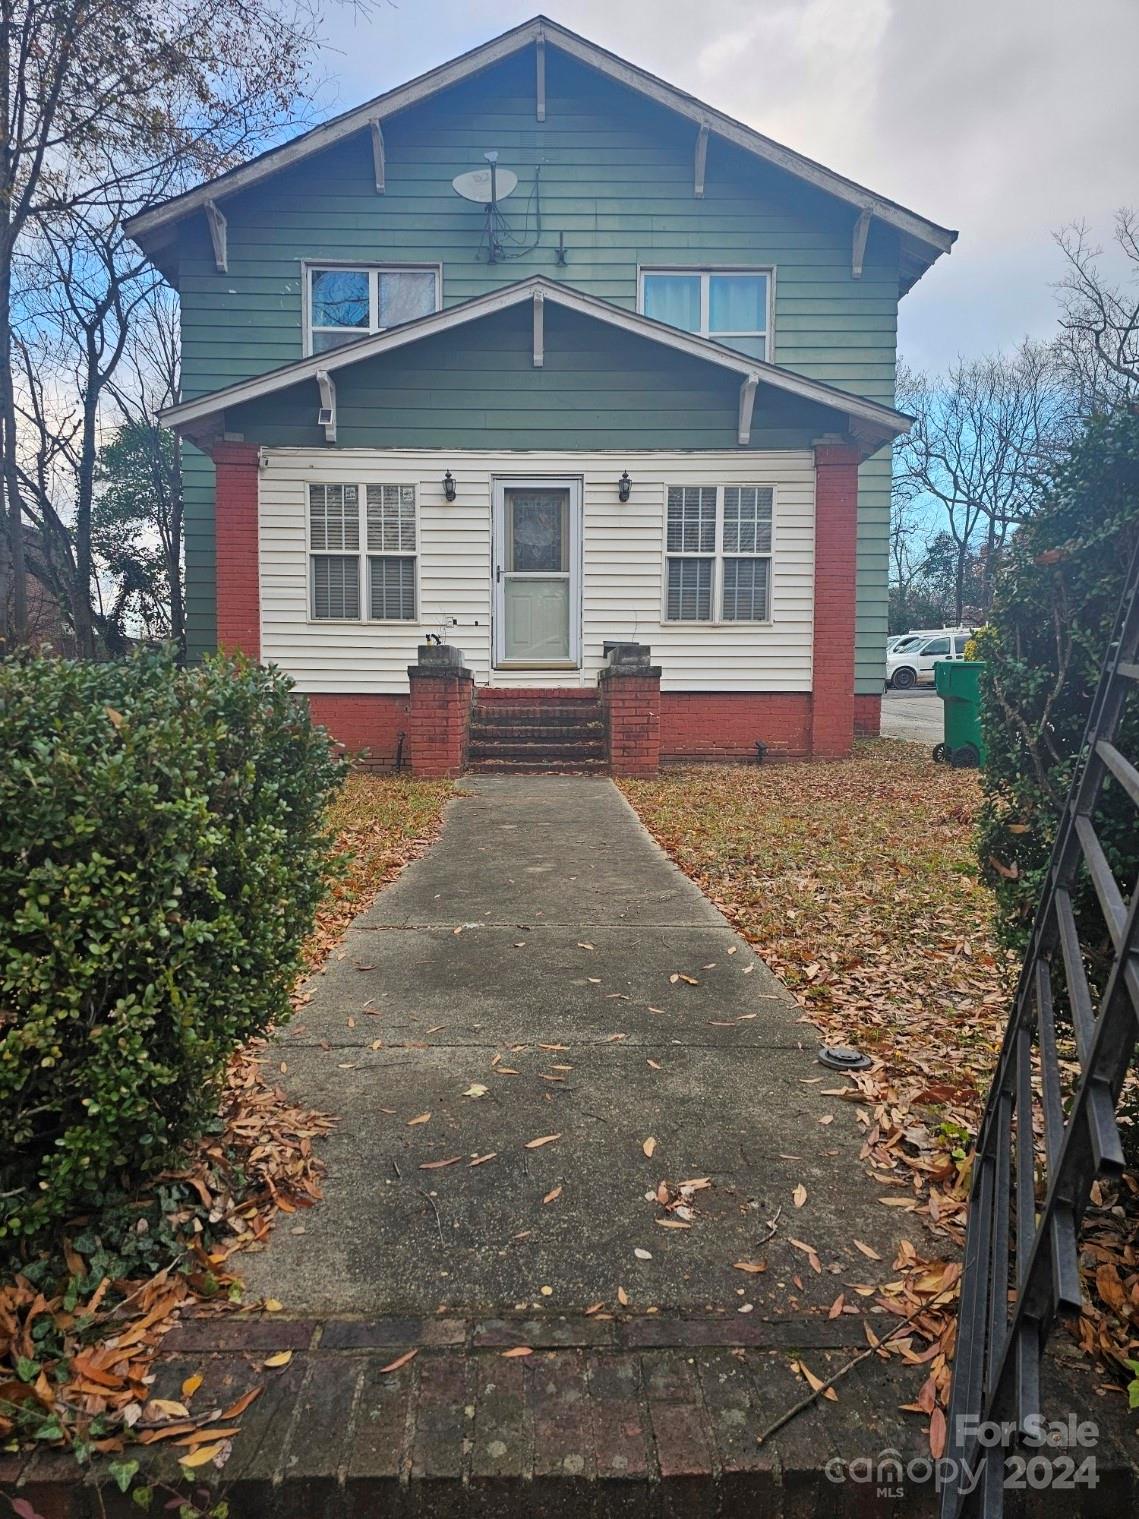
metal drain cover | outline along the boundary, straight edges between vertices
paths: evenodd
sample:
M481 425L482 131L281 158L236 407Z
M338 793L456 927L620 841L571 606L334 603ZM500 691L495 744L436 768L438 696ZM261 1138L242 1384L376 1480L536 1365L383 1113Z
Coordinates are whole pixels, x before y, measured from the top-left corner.
M851 1048L836 1046L822 1046L817 1054L819 1062L831 1068L839 1070L860 1070L868 1068L872 1065L871 1058Z

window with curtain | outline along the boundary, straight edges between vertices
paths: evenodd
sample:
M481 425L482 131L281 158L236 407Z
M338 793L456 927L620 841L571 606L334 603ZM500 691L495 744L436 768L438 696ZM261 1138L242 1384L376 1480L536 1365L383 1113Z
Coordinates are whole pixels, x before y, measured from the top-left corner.
M439 309L439 270L434 268L361 265L357 266L308 267L306 288L308 351L316 354L431 313Z
M672 486L667 489L665 618L669 621L719 622L770 621L773 488L757 486L704 486Z
M640 303L642 314L683 330L702 335L763 360L768 358L770 271L693 269L689 270L643 270L640 277Z
M416 594L417 521L415 488L411 485L313 484L308 485L308 498L311 617L318 620L416 620Z

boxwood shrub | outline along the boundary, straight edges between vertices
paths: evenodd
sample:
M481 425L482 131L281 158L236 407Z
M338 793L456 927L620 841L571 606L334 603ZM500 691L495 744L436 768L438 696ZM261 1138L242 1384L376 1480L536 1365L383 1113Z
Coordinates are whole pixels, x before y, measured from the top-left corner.
M301 948L326 885L332 853L324 816L341 771L329 742L279 672L220 657L187 671L162 654L146 653L119 663L93 664L41 657L0 665L0 1253L11 1255L42 1242L67 1221L112 1200L167 1162L174 1147L208 1120L225 1060L240 1042L286 1016Z

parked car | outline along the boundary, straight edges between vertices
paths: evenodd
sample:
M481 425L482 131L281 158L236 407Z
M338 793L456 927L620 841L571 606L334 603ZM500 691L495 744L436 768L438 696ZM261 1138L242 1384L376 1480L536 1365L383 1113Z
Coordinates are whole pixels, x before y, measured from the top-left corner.
M904 640L886 655L886 685L895 689L908 689L916 685L932 685L934 681L934 663L942 659L963 659L967 644L974 634L971 629L943 630L931 636L917 636L912 641Z
M955 631L948 629L936 629L930 628L910 631L904 634L894 636L887 640L886 650L887 656L900 650L913 647L924 639L940 634Z

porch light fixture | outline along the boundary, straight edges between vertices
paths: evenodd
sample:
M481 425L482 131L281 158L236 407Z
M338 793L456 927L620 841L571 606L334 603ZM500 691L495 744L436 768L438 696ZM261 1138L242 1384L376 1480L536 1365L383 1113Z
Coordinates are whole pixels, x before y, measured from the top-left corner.
M627 503L630 498L632 482L626 469L622 474L618 482L618 495L620 503Z
M457 489L455 480L449 468L445 474L442 484L445 498L448 503L452 503L456 500Z

